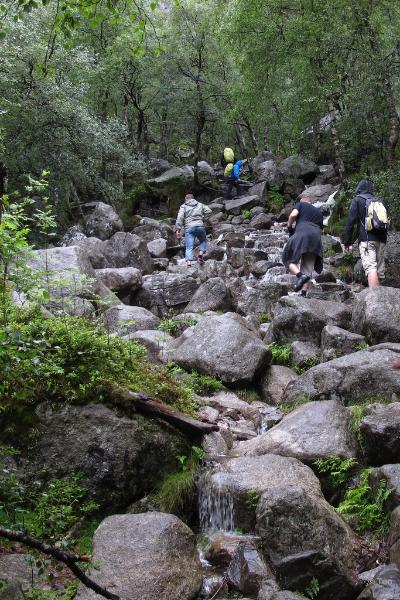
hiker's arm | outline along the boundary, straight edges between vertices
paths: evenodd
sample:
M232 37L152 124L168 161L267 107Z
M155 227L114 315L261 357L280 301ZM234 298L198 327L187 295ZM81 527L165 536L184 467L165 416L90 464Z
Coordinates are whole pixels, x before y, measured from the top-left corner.
M288 223L287 225L289 230L293 228L292 227L297 218L297 217L299 214L299 210L295 208L294 208L290 214L288 218Z
M359 217L358 214L358 204L356 198L354 198L351 204L348 217L347 219L345 228L342 239L343 245L345 250L348 249L351 243L352 239L354 226L357 225Z

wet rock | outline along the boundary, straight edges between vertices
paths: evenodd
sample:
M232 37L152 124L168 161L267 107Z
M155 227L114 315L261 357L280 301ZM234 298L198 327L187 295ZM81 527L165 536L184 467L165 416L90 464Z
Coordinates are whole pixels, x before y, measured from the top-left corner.
M133 267L127 267L123 268L116 268L96 269L96 276L106 287L115 292L119 292L123 295L127 295L138 290L142 284L142 275L140 270Z
M312 161L301 156L290 156L282 161L279 165L279 169L285 179L292 178L297 178L302 179L306 183L311 183L318 171L318 166Z
M258 230L263 230L270 229L272 225L272 220L271 215L267 215L267 214L262 213L253 217L250 222L250 227L255 229Z
M364 336L350 332L335 326L328 325L322 330L321 339L322 360L329 360L348 354L355 352L362 346L366 344Z
M271 365L266 371L261 380L261 391L263 400L268 403L275 405L280 404L284 390L289 382L297 378L297 374L291 369L287 367L279 365Z
M106 310L101 317L102 322L109 333L113 333L119 336L125 336L136 331L145 330L156 329L161 321L153 313L141 307L135 306L129 306L124 304L120 304L112 307Z
M388 538L388 543L390 562L400 564L400 506L391 513L391 517L390 528Z
M272 427L281 421L284 416L284 414L280 409L275 406L270 406L262 402L256 401L252 403L252 406L258 408L260 412L262 421L261 426L264 430L264 432Z
M217 532L210 537L209 542L204 552L204 558L214 566L221 567L228 567L232 560L240 544L248 541L250 542L256 539L255 536L246 535L248 536L231 533L221 532Z
M225 383L251 382L254 378L269 362L271 358L270 352L247 324L243 318L233 313L227 313L222 315L215 315L207 319L203 319L195 326L188 329L176 340L170 346L170 359L186 369L192 369L218 377Z
M374 493L377 494L381 480L386 480L387 488L392 490L390 495L385 504L385 508L388 510L392 510L400 505L400 464L389 464L376 468L372 469L369 478L369 482Z
M252 421L257 425L259 421L259 410L251 404L242 400L234 393L226 391L221 391L214 395L206 398L204 400L207 404L217 410L221 416L228 416L238 421L241 417Z
M240 444L235 451L240 456L252 456L272 453L296 458L308 464L319 458L327 458L331 456L338 456L342 458L356 458L358 449L355 438L351 432L351 412L336 401L317 401L304 404L285 416L280 422L265 433L252 440Z
M383 565L371 571L363 573L363 579L368 582L366 587L357 598L357 600L394 600L400 597L400 565L390 564L388 565Z
M279 592L279 587L275 579L265 579L262 583L256 600L272 600L276 593ZM292 600L288 598L287 600ZM297 596L296 599L297 600Z
M105 519L99 526L94 535L93 559L100 565L93 575L100 584L119 596L121 600L156 600L178 598L182 600L192 600L200 589L202 584L201 566L197 553L194 534L183 522L173 515L156 512L149 512L144 514L114 515ZM96 600L98 595L80 585L76 600Z
M351 308L341 303L304 298L300 296L282 297L275 305L272 310L272 326L274 339L279 342L294 341L294 340L305 341L313 341L319 345L323 328L327 325L335 325L345 329L349 328L351 317Z
M207 455L208 459L217 459L228 454L229 450L228 446L224 438L220 432L213 432L204 436L203 437L202 446Z
M95 237L101 240L108 240L114 234L123 230L123 225L122 221L116 212L111 206L101 202L83 204L82 207L85 213L83 218L85 231L86 235L90 237Z
M138 293L134 296L133 301L136 305L141 306L151 311L156 315L161 317L167 314L169 310L179 307L184 307L192 299L194 294L199 287L199 283L195 277L189 272L185 271L184 273L173 273L167 272L157 273L144 278L142 286Z
M118 510L151 490L162 479L166 472L176 471L176 456L185 453L184 438L172 428L165 424L138 416L131 418L116 415L113 411L101 404L89 404L85 406L66 406L61 409L54 409L48 404L43 404L37 410L37 422L33 439L26 439L20 455L18 467L21 478L30 482L37 480L39 471L45 481L62 478L77 472L83 473L84 482L93 498L106 510Z
M301 193L301 197L311 197L313 204L318 203L323 203L327 201L329 197L334 191L334 186L330 184L318 184L309 186Z
M260 281L252 288L246 289L238 299L237 309L240 314L246 315L250 315L250 314L258 316L263 315L270 315L273 306L282 296L286 296L289 290L289 286L285 283L275 282L264 282Z
M400 455L400 402L394 402L386 405L382 404L377 406L373 414L367 416L362 419L360 427L370 465L381 465L387 463L394 463L398 462ZM365 382L364 386L368 386L368 382ZM400 388L398 391L400 396Z
M104 245L103 250L103 254L105 258L107 267L135 267L142 271L142 273L151 273L153 269L152 260L145 241L138 236L130 233L118 232L111 237Z
M400 313L399 292L398 288L382 287L376 288L369 288L356 295L355 301L353 305L352 326L352 330L365 336L368 342L372 344L376 344L384 341L395 342L400 342Z
M284 179L282 174L273 160L267 160L258 164L256 171L256 173L258 180L267 182L269 188L279 189L283 186Z
M260 205L260 200L259 196L253 195L251 196L247 195L237 197L231 200L227 200L225 204L225 210L228 214L235 215L239 215L244 210L248 210L256 206Z
M223 279L219 277L207 279L207 282L202 283L193 296L191 300L185 309L185 312L203 312L209 310L229 310L231 305L229 292Z
M245 541L240 543L235 552L227 571L228 580L231 586L246 595L253 596L257 595L260 589L263 580L267 578L273 579L273 575L271 570L267 565L263 558L260 554L254 542L249 541Z
M359 401L364 401L368 398L385 398L392 399L400 395L400 370L392 367L393 360L398 360L400 352L400 344L382 344L323 363L311 368L286 387L283 399L284 403L292 403L305 396L312 400L335 399L347 404L353 404Z

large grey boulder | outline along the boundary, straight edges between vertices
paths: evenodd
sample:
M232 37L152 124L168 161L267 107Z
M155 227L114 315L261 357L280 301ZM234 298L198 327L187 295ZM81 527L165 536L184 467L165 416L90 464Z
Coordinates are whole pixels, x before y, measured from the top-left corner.
M351 319L351 308L341 303L321 300L304 298L300 296L282 297L272 308L272 329L274 340L280 342L284 342L297 340L302 341L313 341L319 345L323 328L327 325L334 325L346 329L349 327Z
M109 205L102 202L83 204L83 209L85 213L83 219L85 232L88 237L95 237L101 240L107 240L116 233L123 230L123 225L122 221L112 206Z
M148 243L163 239L167 242L167 246L173 246L176 241L174 230L168 223L154 219L146 217L141 219L139 226L135 227L132 233L136 234Z
M227 576L230 586L246 595L255 596L259 591L264 580L269 579L273 581L274 577L270 567L266 563L253 541L248 540L240 543L237 548L234 554L227 570Z
M107 242L101 240L95 237L86 237L77 240L74 244L81 248L86 255L94 269L101 269L109 266L103 252Z
M167 248L167 241L164 239L161 238L154 240L147 243L147 247L150 253L153 258L166 258Z
M370 344L375 344L386 341L393 342L400 342L400 313L399 288L382 287L376 288L369 288L357 294L353 305L352 326L352 330L365 336Z
M262 213L254 216L251 220L249 226L254 229L259 230L267 230L271 228L272 224L272 220L271 215L270 215Z
M185 194L191 191L194 178L194 172L192 167L186 165L182 167L172 167L157 177L150 179L145 182L146 187L158 198L164 199L168 199L169 203L169 209L171 216L176 216L177 209L184 199Z
M160 322L159 318L145 308L120 304L109 308L102 314L101 321L108 332L121 336L125 336L136 331L153 329L157 328Z
M233 313L228 313L221 315L216 315L200 321L197 325L188 329L169 346L170 359L186 369L192 369L218 377L225 383L240 383L251 382L258 373L270 362L271 356L270 352L243 318Z
M99 565L91 575L99 583L118 596L122 600L170 600L174 598L181 600L192 600L200 589L202 582L201 565L197 553L195 536L188 526L173 515L156 512L139 514L113 515L102 521L95 533L93 543L93 560ZM77 600L97 600L97 594L81 586L78 591Z
M144 277L141 290L137 293L133 299L134 303L151 311L156 315L161 317L168 313L171 309L182 308L191 301L200 284L198 280L191 273L186 271L182 273L174 273L166 272L156 273L148 277Z
M217 410L223 416L228 416L232 418L236 421L242 418L250 420L257 424L259 423L260 417L260 412L258 408L253 406L252 404L240 399L237 395L229 391L222 391L204 399L204 401L208 406Z
M118 232L111 237L105 244L103 248L103 254L105 258L107 267L136 267L144 273L150 273L154 270L151 256L148 250L146 242L138 236L130 233L122 232Z
M261 203L259 196L255 195L243 195L235 198L231 200L227 200L225 204L225 210L228 214L235 215L239 215L244 210L248 210L256 206L259 206Z
M96 277L108 288L113 291L123 294L128 294L136 291L142 286L142 275L140 270L133 267L125 267L123 268L114 268L96 269Z
M372 413L364 417L361 421L360 427L365 446L365 450L369 460L368 464L377 465L381 465L387 463L397 463L400 459L400 402L394 402L386 405L380 404L375 405ZM397 370L399 381L400 379L400 374Z
M326 325L322 331L321 338L322 359L326 361L348 354L355 352L365 345L365 337L359 334L353 333L333 325Z
M313 203L325 203L334 190L334 186L330 184L319 184L315 185L309 186L301 193L301 197L311 197Z
M396 288L400 288L400 271L399 267L400 261L400 232L396 231L393 231L388 233L388 239L385 251L385 284Z
M365 588L357 598L357 600L397 600L400 596L400 566L396 564L381 565L371 571L362 573L363 579L367 584Z
M270 315L273 306L282 296L286 296L290 288L288 284L277 282L266 282L260 281L253 287L247 287L240 296L237 303L237 309L240 314L246 315L253 315L257 316L264 315Z
M252 440L239 443L235 453L242 456L253 456L273 453L296 458L306 463L310 463L319 458L327 458L331 456L338 456L342 458L355 458L357 454L357 445L351 430L351 412L336 401L317 401L304 404L284 417L282 421L263 434Z
M286 387L283 398L284 403L293 403L301 398L306 397L310 400L339 400L346 404L352 404L369 399L376 401L380 398L395 399L400 393L400 370L392 368L392 361L400 359L400 344L382 344L317 365L310 369Z
M38 279L43 288L50 293L51 298L61 298L75 296L84 296L94 293L95 289L96 274L84 250L78 246L69 246L67 247L56 247L45 250L36 250L31 252L28 257L27 264L27 268L38 274Z
M290 382L297 378L297 374L290 368L280 365L270 365L263 375L261 381L261 392L262 398L265 402L273 405L277 405L281 403L284 390L289 383Z
M0 587L0 600L24 600L32 587L38 585L43 584L44 577L39 576L34 557L28 554L0 554L0 581L2 585Z
M279 165L279 169L285 179L294 178L302 179L306 183L310 183L314 177L318 172L318 166L312 161L301 156L290 156L283 160Z
M116 510L126 507L128 503L141 497L159 483L167 472L176 471L176 456L185 452L185 443L183 437L168 425L154 421L148 422L144 417L136 416L131 418L120 416L102 404L89 404L85 406L66 406L57 409L46 403L40 406L36 412L37 421L31 437L27 436L20 450L18 466L21 470L21 477L26 481L36 481L39 471L45 480L60 479L78 472L83 474L85 483L91 495L100 505L102 509Z
M276 189L278 190L282 187L284 180L282 172L279 169L275 161L271 160L267 160L262 162L258 164L255 172L258 180L261 181L265 181L270 189Z
M265 556L270 564L276 567L294 555L302 553L303 574L318 577L316 554L319 558L319 564L324 560L323 582L320 578L321 585L332 594L334 588L340 598L347 599L354 597L354 581L355 557L357 546L356 536L323 498L318 480L311 470L296 459L269 454L263 456L234 458L223 463L220 469L209 476L207 491L208 504L202 499L203 523L209 522L213 525L237 527L247 531L255 530L261 537ZM207 507L212 507L216 497L227 509L221 524L207 517ZM296 571L296 562L291 558L292 569L286 569L286 577ZM303 557L308 551L309 557Z
M166 349L168 345L172 340L172 336L165 332L158 329L152 329L150 330L140 330L122 337L124 338L122 339L135 340L147 348L149 359L155 362L163 362L166 357Z
M209 278L206 282L201 284L186 307L184 312L204 312L208 310L229 310L231 306L231 303L229 291L224 281L221 277Z

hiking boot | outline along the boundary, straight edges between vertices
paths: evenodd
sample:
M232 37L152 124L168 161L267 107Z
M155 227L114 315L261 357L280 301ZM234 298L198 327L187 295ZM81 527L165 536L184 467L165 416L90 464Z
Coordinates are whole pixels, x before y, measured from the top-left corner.
M301 290L305 283L306 283L312 278L308 275L304 274L302 274L298 279L294 287L294 291L297 292Z

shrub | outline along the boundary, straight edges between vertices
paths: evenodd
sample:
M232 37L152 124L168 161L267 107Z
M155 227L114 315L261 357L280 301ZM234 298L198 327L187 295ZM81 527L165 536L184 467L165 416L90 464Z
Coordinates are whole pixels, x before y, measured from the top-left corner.
M314 464L319 473L326 474L330 482L333 487L338 487L343 484L348 480L351 471L358 462L353 458L343 459L338 456L332 456L325 459L321 458L314 461Z
M272 212L278 213L279 212L284 208L285 204L285 200L281 193L276 190L270 190L268 194L268 203L270 208Z
M290 365L291 361L292 349L292 343L281 344L274 342L268 346L271 351L272 355L272 360L273 364L286 365Z

